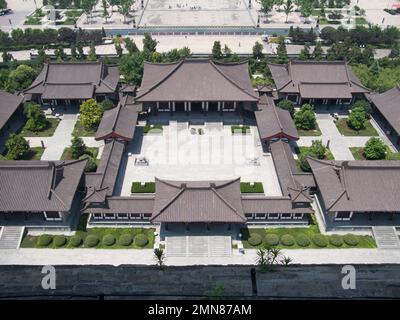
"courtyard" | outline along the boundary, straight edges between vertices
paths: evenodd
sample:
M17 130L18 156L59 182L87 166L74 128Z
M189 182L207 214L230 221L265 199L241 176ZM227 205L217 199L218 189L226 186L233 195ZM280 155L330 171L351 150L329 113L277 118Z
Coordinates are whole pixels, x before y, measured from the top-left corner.
M171 121L168 125L162 126L163 130L143 134L143 126L136 127L137 135L133 142L128 145L126 154L122 161L116 189L121 196L130 196L132 182L153 182L155 178L186 181L223 180L234 179L240 177L242 182L262 182L265 194L269 196L280 196L281 192L271 155L268 153L264 153L256 126L250 126L250 132L244 134L231 132L231 126L220 123L206 122L202 125L190 125L186 122ZM150 164L146 166L135 165L135 160L145 157Z

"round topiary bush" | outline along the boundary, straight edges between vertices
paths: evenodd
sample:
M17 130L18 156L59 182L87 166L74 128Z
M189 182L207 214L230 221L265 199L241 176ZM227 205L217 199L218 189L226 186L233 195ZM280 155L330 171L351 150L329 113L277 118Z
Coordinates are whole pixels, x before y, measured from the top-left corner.
M141 234L136 235L134 239L135 246L136 245L140 247L143 247L147 245L149 241L148 240L147 236L145 234L141 233Z
M122 234L119 238L118 240L118 244L122 246L127 246L131 245L132 241L133 243L133 238L131 234Z
M257 246L261 244L262 243L262 239L261 235L254 233L253 235L252 233L248 239L249 244L253 246Z
M37 242L38 245L43 247L47 246L51 244L53 240L53 237L50 235L45 234L40 236Z
M99 238L95 235L88 235L85 239L84 243L85 247L93 247L97 246L99 242Z
M328 241L325 236L318 234L317 234L312 237L312 242L317 246L323 248L321 247L326 247L328 245Z
M304 234L298 234L296 237L296 241L297 245L302 246L300 247L305 247L309 246L311 242L308 236Z
M102 241L103 245L107 246L111 246L115 244L116 240L116 238L111 234L107 234L103 237Z
M66 237L62 235L58 235L54 237L53 241L55 246L57 247L61 247L65 245L67 241Z
M350 246L357 246L359 242L356 236L355 236L351 234L347 234L343 236L343 239L346 244Z
M82 238L80 236L74 235L76 236L71 237L69 241L69 244L73 247L79 247L82 243Z
M289 246L293 246L295 244L295 240L293 236L289 234L285 234L281 237L280 241L282 245Z
M332 235L329 239L330 244L336 247L339 247L343 245L343 238L339 235Z
M279 244L279 236L276 234L270 233L266 235L264 241L265 246L275 246Z

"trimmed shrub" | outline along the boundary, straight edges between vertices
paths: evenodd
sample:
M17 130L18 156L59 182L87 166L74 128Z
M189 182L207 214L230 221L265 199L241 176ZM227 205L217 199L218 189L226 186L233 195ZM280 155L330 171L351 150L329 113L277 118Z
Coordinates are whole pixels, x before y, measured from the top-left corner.
M79 247L82 243L83 242L81 237L76 235L70 238L69 243L72 247Z
M357 246L359 242L356 236L355 236L351 234L347 234L343 236L343 239L346 244L350 246Z
M289 234L285 234L281 237L280 241L282 245L289 246L293 246L295 244L295 240L293 236Z
M95 235L88 235L85 239L84 243L85 247L93 247L97 246L99 242L99 238Z
M262 239L261 235L257 234L258 233L253 233L248 240L249 244L253 246L257 246L261 244L262 243Z
M308 236L304 234L298 234L296 237L296 241L297 245L302 246L300 247L305 247L309 246L311 242Z
M265 236L264 243L267 246L275 246L279 244L279 236L276 234L270 233Z
M121 235L118 240L118 244L122 246L128 246L132 244L133 240L133 238L131 234L126 233Z
M51 244L53 240L53 237L51 235L43 234L45 235L41 235L38 240L37 243L39 246L43 247L47 246Z
M135 246L136 245L140 247L143 247L147 245L148 243L148 239L146 235L142 233L137 235L136 235L134 239Z
M336 247L339 247L343 245L343 240L341 236L339 235L332 235L329 239L330 244Z
M62 235L58 235L54 237L53 241L55 246L57 247L61 247L65 245L67 241L66 237Z
M328 241L327 241L326 237L320 234L315 234L317 235L313 235L312 240L313 243L317 246L323 248L321 247L326 247L328 245Z
M103 245L107 246L111 246L115 244L116 240L116 238L111 234L107 234L103 237L102 241Z

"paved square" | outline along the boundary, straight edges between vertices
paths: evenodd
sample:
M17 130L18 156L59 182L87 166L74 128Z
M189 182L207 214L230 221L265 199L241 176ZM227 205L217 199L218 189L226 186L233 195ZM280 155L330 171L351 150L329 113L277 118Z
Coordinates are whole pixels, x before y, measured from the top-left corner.
M257 20L257 15L253 16L254 12L252 12L247 9L245 0L183 0L149 0L139 23L140 27L159 26L242 26L254 27Z
M272 158L269 153L264 156L257 128L252 125L250 134L244 135L232 135L230 126L206 125L201 127L204 131L204 135L192 134L185 124L171 122L170 126L164 126L163 135L156 135L150 134L141 136L137 134L134 140L128 147L127 154L124 158L120 171L116 191L123 196L130 195L132 181L146 182L153 181L155 177L174 180L223 180L241 177L241 182L263 182L265 194L269 196L280 196L281 192ZM135 166L135 158L146 157L149 161L149 166ZM259 165L250 164L252 158L258 158ZM192 127L198 130L200 126Z

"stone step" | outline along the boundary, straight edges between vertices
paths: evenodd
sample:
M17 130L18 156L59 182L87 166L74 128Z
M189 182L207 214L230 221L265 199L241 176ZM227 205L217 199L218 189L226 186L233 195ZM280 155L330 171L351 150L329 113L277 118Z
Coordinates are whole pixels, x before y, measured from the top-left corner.
M378 248L396 249L396 248L400 249L400 242L395 227L387 226L377 226L372 228L374 237L377 244Z
M24 232L24 227L17 227L9 226L11 227L6 226L8 227L2 227L1 233L0 236L0 249L18 249Z
M166 255L172 257L180 257L184 256L197 257L204 257L211 256L215 257L224 256L229 256L232 254L231 245L231 237L227 236L173 236L169 237L166 237Z

